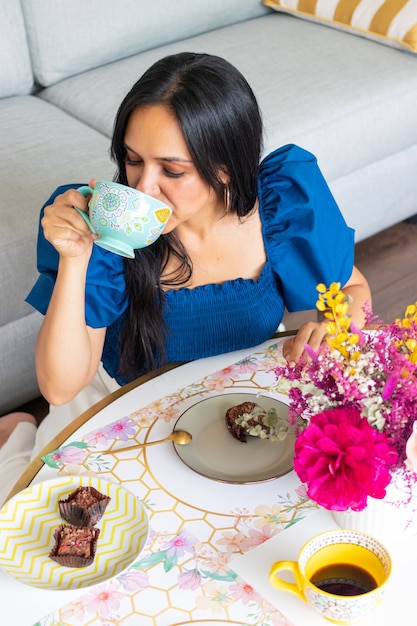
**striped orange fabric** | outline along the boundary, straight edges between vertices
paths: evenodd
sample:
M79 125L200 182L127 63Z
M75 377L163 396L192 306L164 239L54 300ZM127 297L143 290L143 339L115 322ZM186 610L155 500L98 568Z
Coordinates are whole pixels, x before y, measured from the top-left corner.
M298 17L310 19L335 28L342 28L354 34L370 38L394 47L406 49L413 52L417 52L417 0L263 0L263 4L277 11L290 13Z
M299 0L298 9L303 12L314 14L316 8L317 0Z
M396 16L400 9L407 5L408 0L386 0L376 12L371 22L370 27L371 31L387 34L392 21Z
M355 10L360 2L360 0L341 0L338 4L335 10L334 15L334 20L341 23L346 24L350 24Z
M404 35L403 40L406 45L410 48L415 51L417 51L417 24L414 24L406 34Z

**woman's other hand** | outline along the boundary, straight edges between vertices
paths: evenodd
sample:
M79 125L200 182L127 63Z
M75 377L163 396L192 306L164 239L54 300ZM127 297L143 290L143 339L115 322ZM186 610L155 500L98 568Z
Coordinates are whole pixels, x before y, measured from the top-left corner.
M312 350L317 351L326 335L326 328L327 320L323 318L323 320L316 322L308 322L302 325L295 336L286 340L283 346L283 355L292 367L302 358L308 359L304 346L308 345ZM349 312L351 319L359 328L363 327L366 320L364 309L366 302L371 308L371 294L368 283L365 278L357 268L353 266L353 270L350 278L342 289L345 294L351 297L351 303L349 307Z
M305 345L307 344L315 351L317 351L326 335L326 322L307 322L301 326L296 335L286 340L283 345L283 355L290 366L294 366L298 362L300 358L307 358L305 351Z

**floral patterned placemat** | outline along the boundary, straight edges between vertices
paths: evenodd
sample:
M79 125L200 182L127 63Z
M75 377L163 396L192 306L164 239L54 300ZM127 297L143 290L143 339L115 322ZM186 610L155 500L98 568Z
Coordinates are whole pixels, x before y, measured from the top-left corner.
M140 498L147 510L150 526L149 541L138 559L127 571L109 581L81 593L79 598L40 620L36 626L105 626L116 625L130 626L143 625L173 626L177 624L210 623L250 624L254 626L288 626L291 622L234 572L231 561L236 554L242 554L265 542L317 509L293 472L276 479L255 484L229 484L205 478L185 466L170 443L113 456L101 453L113 446L120 447L130 443L163 438L169 434L181 414L195 403L216 394L240 391L267 392L275 377L270 370L282 360L280 341L223 369L213 373L131 414L119 417L82 436L75 434L60 448L44 457L45 464L60 474L98 473L107 479L122 483Z

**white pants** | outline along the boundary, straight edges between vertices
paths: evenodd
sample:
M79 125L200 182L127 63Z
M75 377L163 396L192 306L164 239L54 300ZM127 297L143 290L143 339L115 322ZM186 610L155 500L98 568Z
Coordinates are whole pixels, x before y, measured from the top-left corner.
M20 422L0 451L0 507L4 502L10 491L28 465L50 441L56 435L82 413L104 397L120 387L116 381L108 375L100 363L99 369L92 382L77 395L74 399L67 403L59 406L50 405L49 413L40 424L39 428L28 422Z

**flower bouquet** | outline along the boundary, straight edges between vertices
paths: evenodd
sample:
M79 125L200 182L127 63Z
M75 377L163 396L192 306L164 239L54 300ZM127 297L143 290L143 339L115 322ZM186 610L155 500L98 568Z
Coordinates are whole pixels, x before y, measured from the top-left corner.
M327 336L316 353L307 345L305 351L308 358L292 367L285 365L274 368L277 380L270 390L288 393L290 422L296 424L297 432L295 447L294 470L306 486L309 497L323 507L335 511L361 511L366 507L368 496L378 499L383 499L393 476L400 473L410 487L417 479L417 303L408 307L404 318L385 325L366 309L366 326L373 329L362 331L351 322L349 314L350 298L340 290L340 284L334 283L328 288L322 284L317 287L319 294L317 308L325 316Z

